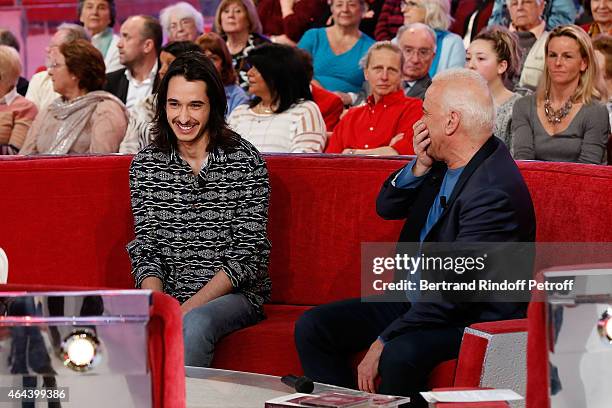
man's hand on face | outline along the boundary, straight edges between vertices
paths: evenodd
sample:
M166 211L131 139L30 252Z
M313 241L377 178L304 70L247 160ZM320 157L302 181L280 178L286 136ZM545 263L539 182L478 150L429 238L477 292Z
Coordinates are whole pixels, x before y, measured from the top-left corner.
M431 142L429 135L429 131L426 125L422 120L417 120L413 126L413 131L414 135L413 140L413 146L416 156L416 162L413 168L413 175L418 177L427 173L433 164L434 161L432 157L428 155L427 150Z
M370 347L368 351L357 368L358 378L358 388L362 391L373 393L376 393L375 380L378 375L378 368L380 356L383 350L384 345L380 339L377 339Z

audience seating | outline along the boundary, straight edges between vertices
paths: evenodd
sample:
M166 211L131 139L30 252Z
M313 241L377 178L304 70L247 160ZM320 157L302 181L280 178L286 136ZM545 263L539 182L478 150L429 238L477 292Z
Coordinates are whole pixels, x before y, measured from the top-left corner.
M394 159L307 155L266 155L272 187L269 233L273 245L270 272L273 283L272 301L265 308L268 319L255 326L238 331L220 342L213 363L215 367L280 375L302 372L293 342L294 322L302 312L314 305L360 295L360 246L362 242L395 242L403 222L382 220L375 214L375 198L384 179L392 172L406 163L405 158ZM130 288L133 284L125 246L133 237L133 224L129 201L128 170L131 156L99 156L95 157L24 157L0 159L0 189L3 193L0 208L5 217L0 233L0 242L10 261L9 283L73 285L96 287ZM519 166L531 191L537 215L537 240L545 242L591 242L612 241L612 168L568 163L520 162ZM477 324L467 331L458 361L445 362L435 369L430 382L431 386L498 387L487 380L489 373L482 360L488 360L499 347L495 335L504 336L499 341L514 344L511 350L519 361L525 354L518 339L525 336L527 320ZM521 371L520 363L514 370Z

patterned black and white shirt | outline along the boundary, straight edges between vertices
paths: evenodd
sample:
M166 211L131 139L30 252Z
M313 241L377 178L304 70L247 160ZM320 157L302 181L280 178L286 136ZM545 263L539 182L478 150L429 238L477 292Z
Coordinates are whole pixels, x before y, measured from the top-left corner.
M221 269L227 274L236 292L242 292L259 312L263 313L262 304L270 298L271 283L268 273L270 246L267 236L267 224L270 187L265 161L250 143L242 139L236 149L231 152L218 148L209 154L207 163L197 176L175 150L167 154L151 144L135 156L130 166L130 183L132 207L135 223L135 238L127 247L131 260L136 287L140 287L146 277L157 277L162 280L164 291L183 303L199 290Z

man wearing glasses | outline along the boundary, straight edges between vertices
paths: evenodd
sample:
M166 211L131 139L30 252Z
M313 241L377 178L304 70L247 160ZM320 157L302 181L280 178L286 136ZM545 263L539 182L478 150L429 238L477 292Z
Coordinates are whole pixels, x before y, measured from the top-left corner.
M401 27L398 33L398 44L403 53L404 59L402 82L402 87L406 96L423 99L426 91L431 83L431 79L428 73L435 55L436 47L436 36L434 31L427 25L420 23L414 23Z

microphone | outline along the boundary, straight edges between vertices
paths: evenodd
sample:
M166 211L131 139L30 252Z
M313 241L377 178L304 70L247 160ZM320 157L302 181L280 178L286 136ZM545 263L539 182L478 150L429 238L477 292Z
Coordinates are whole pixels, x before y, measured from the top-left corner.
M313 391L314 387L313 381L309 378L305 376L298 377L292 374L281 377L281 381L288 386L295 389L298 393L310 393Z
M440 204L443 209L446 209L447 207L447 200L446 196L440 196Z

